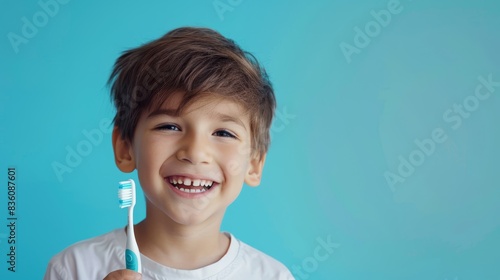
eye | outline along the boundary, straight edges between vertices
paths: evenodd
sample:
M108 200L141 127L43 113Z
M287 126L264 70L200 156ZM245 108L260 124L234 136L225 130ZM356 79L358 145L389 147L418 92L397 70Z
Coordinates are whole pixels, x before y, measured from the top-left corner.
M236 139L237 137L233 134L230 132L226 130L219 130L213 133L214 136L225 137L234 138Z
M174 124L165 124L161 125L155 128L155 130L165 130L180 131L180 130L179 126L178 126Z

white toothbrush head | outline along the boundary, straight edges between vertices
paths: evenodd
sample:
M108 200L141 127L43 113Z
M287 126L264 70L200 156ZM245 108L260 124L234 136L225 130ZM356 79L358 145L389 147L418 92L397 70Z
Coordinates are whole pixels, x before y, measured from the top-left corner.
M136 202L135 191L135 182L132 179L128 180L119 182L118 196L119 200L119 204L120 208L134 207Z

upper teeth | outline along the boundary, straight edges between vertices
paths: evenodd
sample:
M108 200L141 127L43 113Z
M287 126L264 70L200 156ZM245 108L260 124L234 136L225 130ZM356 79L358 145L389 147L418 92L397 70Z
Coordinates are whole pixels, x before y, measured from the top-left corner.
M194 179L183 177L170 177L170 183L175 184L182 184L186 186L201 186L205 187L212 186L213 182L214 181L198 179Z

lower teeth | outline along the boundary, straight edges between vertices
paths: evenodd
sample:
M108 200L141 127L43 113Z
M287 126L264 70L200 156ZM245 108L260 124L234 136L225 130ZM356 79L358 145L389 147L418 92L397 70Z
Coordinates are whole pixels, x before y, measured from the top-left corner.
M206 187L201 188L203 189L195 189L181 188L176 185L174 187L181 191L188 193L199 193L204 192L210 189L211 187L212 186Z

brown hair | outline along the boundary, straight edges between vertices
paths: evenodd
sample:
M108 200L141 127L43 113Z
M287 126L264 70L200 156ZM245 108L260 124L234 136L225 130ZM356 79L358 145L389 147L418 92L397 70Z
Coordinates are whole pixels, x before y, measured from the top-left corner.
M250 53L242 50L235 42L208 28L182 27L171 31L160 38L133 49L127 50L117 59L108 82L111 86L111 95L117 110L114 120L115 125L124 139L132 141L137 123L142 112L146 110L157 109L174 92L180 91L184 93L183 98L176 113L181 113L182 109L202 96L213 95L221 96L235 101L244 107L250 115L250 127L252 135L252 154L261 156L267 152L270 142L270 128L276 105L273 89L265 70Z

